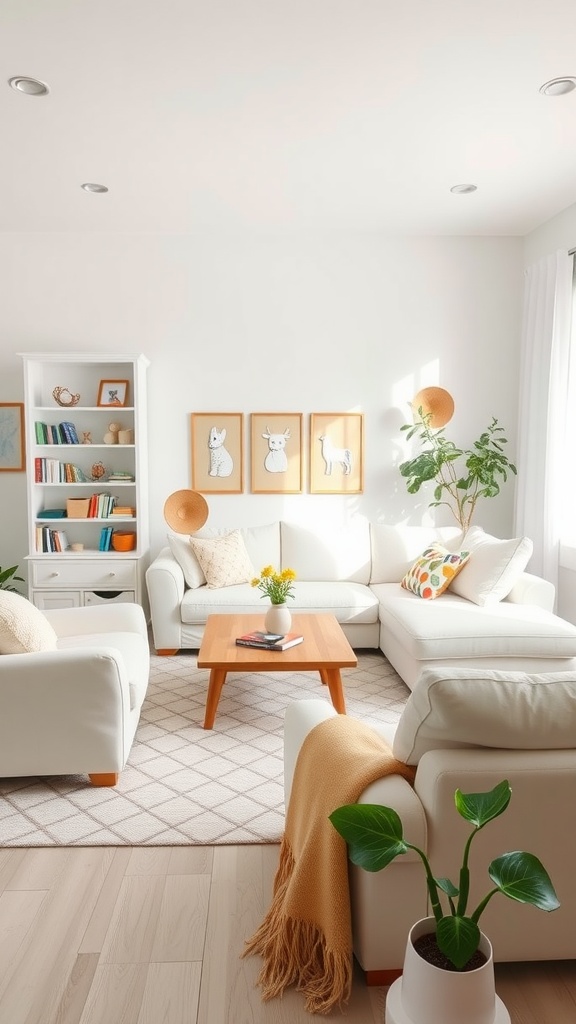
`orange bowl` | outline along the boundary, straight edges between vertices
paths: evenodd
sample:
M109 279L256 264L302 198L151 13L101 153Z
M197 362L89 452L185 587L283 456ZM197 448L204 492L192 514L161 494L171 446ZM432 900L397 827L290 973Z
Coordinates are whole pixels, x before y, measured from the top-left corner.
M117 551L129 551L135 549L136 545L136 532L120 532L114 531L112 535L111 544L112 548Z

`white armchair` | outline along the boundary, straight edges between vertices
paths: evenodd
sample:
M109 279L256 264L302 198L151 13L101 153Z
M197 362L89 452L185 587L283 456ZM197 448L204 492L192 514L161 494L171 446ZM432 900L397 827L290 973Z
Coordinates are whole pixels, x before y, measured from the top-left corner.
M410 696L398 726L373 726L390 744L397 759L417 766L414 787L399 776L388 776L372 784L359 797L358 802L393 806L402 819L405 837L427 853L434 872L457 881L461 853L470 829L454 808L455 788L468 792L488 791L504 778L512 786L512 799L507 812L476 837L472 852L473 904L489 891L488 863L501 853L521 848L538 856L549 873L562 906L552 914L536 914L535 908L494 897L482 918L484 930L492 942L495 961L576 959L576 889L573 883L573 865L576 859L576 676L567 672L530 677L524 674L437 668L424 673ZM349 863L350 892L354 953L370 984L389 984L402 970L407 933L416 920L429 914L422 864L412 851L377 873L369 873ZM299 748L310 729L336 712L325 699L295 701L286 709L284 737L285 795L287 806Z
M88 774L94 785L115 785L129 755L148 684L150 657L145 617L140 605L129 603L55 610L42 613L57 633L57 649L28 653L2 654L0 660L0 777Z

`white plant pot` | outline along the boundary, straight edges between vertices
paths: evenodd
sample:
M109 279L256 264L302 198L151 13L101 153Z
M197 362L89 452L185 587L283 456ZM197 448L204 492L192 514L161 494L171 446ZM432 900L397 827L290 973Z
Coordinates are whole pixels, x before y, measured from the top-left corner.
M414 948L413 942L422 935L435 930L435 922L432 916L417 922L411 929L408 937L402 977L393 983L388 992L386 1001L385 1024L510 1024L511 1019L504 1005L495 992L492 946L483 932L479 948L488 958L485 964L476 970L463 972L442 970L421 958Z
M284 634L290 631L292 620L290 611L286 603L281 604L272 604L268 609L265 616L265 628L267 632L272 633Z

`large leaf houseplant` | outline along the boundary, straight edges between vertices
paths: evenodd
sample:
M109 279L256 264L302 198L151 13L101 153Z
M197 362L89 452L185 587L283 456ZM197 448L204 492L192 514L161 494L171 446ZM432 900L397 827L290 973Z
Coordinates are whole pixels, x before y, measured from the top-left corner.
M431 426L432 415L419 406L414 424L404 424L401 428L409 440L416 436L422 449L413 457L401 463L399 469L406 482L408 492L415 495L426 482L436 481L430 507L447 506L465 532L471 523L479 499L495 497L500 493L501 484L506 482L509 474L517 475L517 469L505 454L505 446L508 442L503 429L496 418L492 418L491 422L469 449L460 448L445 436L445 428L435 429Z
M4 590L19 593L19 589L11 584L15 582L25 582L23 578L17 575L16 574L19 566L15 565L5 569L0 566L0 590Z
M457 882L434 875L426 853L405 839L401 820L394 808L370 804L351 804L337 808L330 816L330 821L347 843L350 860L363 869L374 872L382 870L394 860L412 850L419 856L423 865L432 917L427 931L432 933L433 944L428 934L416 954L447 973L475 973L485 960L479 920L494 895L501 894L515 901L532 905L545 911L553 911L560 905L547 871L535 855L517 851L502 854L490 863L487 871L493 885L474 908L470 909L470 849L475 836L490 822L502 814L508 806L513 791L506 779L490 791L476 794L464 794L457 788L455 795L456 810L473 827L465 843Z

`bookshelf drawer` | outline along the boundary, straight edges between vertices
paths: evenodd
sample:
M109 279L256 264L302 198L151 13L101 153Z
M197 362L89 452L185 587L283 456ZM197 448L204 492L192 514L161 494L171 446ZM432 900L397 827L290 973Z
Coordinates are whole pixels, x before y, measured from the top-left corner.
M95 591L105 589L135 589L137 584L137 561L126 559L107 559L68 561L51 559L42 561L32 562L32 580L35 587L52 587L56 588L81 587Z

